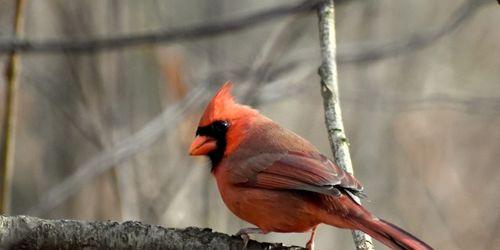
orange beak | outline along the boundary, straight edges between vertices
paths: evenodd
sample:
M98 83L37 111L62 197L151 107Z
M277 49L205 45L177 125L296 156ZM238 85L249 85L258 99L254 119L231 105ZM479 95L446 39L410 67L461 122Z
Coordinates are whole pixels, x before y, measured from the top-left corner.
M189 154L192 155L206 155L217 148L216 141L215 139L205 136L196 136L195 140L192 143L189 150Z

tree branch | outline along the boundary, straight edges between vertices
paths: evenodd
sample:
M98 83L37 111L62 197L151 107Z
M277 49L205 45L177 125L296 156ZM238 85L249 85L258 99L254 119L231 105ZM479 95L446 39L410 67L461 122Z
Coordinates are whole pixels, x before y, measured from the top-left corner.
M160 138L163 134L178 123L186 113L187 110L204 102L207 97L206 85L199 85L192 90L181 100L177 104L170 106L164 110L150 122L132 135L122 140L112 147L102 152L81 166L70 176L61 183L52 188L41 197L40 202L37 206L30 209L29 214L41 214L51 209L60 204L76 192L93 177L102 173L114 166L119 167L121 162L133 155L143 150Z
M166 31L154 32L144 34L130 35L108 38L97 38L86 40L77 40L61 41L55 40L39 41L35 42L30 40L16 39L4 41L0 41L0 54L14 51L27 53L28 52L95 52L103 50L117 49L132 46L147 44L154 44L165 43L196 38L197 39L213 36L233 31L238 31L284 16L292 14L307 12L315 10L320 3L324 2L324 0L306 0L297 4L277 7L266 10L245 16L212 23L204 24L198 26L178 28Z
M325 117L325 121L328 133L331 149L335 157L335 161L337 165L353 175L352 164L346 136L344 129L339 98L336 58L336 43L335 26L334 1L331 0L321 4L318 10L320 43L322 59L322 63L319 69L319 74L321 78L321 91L324 103ZM359 231L352 231L354 242L357 249L368 250L374 249L371 237Z
M491 0L467 0L456 9L450 17L441 27L425 32L417 33L409 36L385 43L373 44L373 42L353 45L348 48L342 48L337 58L340 63L350 63L369 62L379 60L384 58L393 57L398 55L415 51L425 48L451 32L455 30L477 11L481 6L485 6Z
M14 39L10 40L0 41L0 54L15 51L27 53L43 53L84 52L88 53L122 48L147 44L165 44L183 40L208 37L219 35L233 31L238 31L287 15L313 10L324 1L317 0L313 1L307 1L291 6L283 6L248 15L244 17L231 19L208 24L179 28L167 31L153 32L145 34L135 34L109 38L95 38L87 40L76 40L62 41L58 40L36 41ZM366 42L362 44L350 45L340 51L336 60L341 63L359 63L370 62L411 52L425 48L457 28L483 6L490 2L489 0L467 0L454 12L446 22L437 29L419 33L406 37L383 43ZM348 2L337 0L336 4Z
M12 180L14 169L15 135L16 125L18 77L20 69L20 59L18 54L16 51L12 51L9 56L5 72L6 84L5 115L3 127L3 131L2 142L0 142L0 197L0 213L4 214L9 213L11 200L12 186ZM24 21L23 13L25 2L24 0L16 0L14 19L13 25L14 35L16 37L21 35Z
M20 216L10 217L0 216L0 249L137 249L173 249L193 250L204 249L242 249L243 242L241 238L220 233L214 232L210 229L204 229L189 227L185 229L167 228L155 225L149 225L139 222L129 221L121 223L109 221L99 222L88 222L72 220L47 220L26 216ZM299 247L286 247L278 243L262 243L251 240L248 245L247 250L303 250Z

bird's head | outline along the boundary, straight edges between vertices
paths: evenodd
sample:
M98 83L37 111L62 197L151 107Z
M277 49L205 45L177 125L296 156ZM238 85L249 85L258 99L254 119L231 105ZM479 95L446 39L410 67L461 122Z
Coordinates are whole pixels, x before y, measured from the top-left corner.
M210 157L213 166L217 165L225 155L234 150L244 136L252 119L259 113L257 111L247 106L236 103L231 93L232 86L232 82L226 82L219 90L208 104L201 118L196 131L196 137L192 143L189 150L190 155L205 155Z

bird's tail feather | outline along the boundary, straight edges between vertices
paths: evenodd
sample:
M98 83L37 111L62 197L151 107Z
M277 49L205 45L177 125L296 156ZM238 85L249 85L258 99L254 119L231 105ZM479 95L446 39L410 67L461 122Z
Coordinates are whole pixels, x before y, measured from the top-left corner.
M352 223L359 229L364 232L386 245L392 249L411 250L432 250L433 248L424 242L402 229L395 225L391 223L375 217L369 216L360 216L352 219Z

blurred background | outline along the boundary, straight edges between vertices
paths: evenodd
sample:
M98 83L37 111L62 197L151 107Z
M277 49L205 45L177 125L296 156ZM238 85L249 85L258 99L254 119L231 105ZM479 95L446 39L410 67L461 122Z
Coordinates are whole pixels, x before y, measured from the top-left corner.
M86 220L135 220L171 227L199 226L231 234L247 224L230 213L221 200L206 159L188 157L187 152L200 116L208 99L224 81L233 80L240 101L252 105L274 120L308 139L326 155L331 154L325 129L317 69L321 61L316 12L286 15L239 31L232 31L213 37L193 38L166 44L148 44L90 53L58 52L20 54L22 69L19 73L18 103L11 215L26 214L47 218L70 218ZM437 249L500 249L500 84L500 7L494 0L429 1L353 0L336 2L336 16L341 104L356 176L364 184L368 198L364 203L371 211L419 236ZM297 1L254 1L244 0L180 1L87 0L79 1L46 0L27 1L24 13L24 38L34 41L57 40L84 40L96 37L112 37L188 27L239 18L282 6L293 6ZM321 226L317 239L317 249L354 249L350 231ZM0 0L0 42L11 39L15 1ZM272 233L255 239L304 246L310 235ZM3 76L0 80L0 117L5 118L6 81ZM0 68L3 72L7 65L7 53L0 53Z

